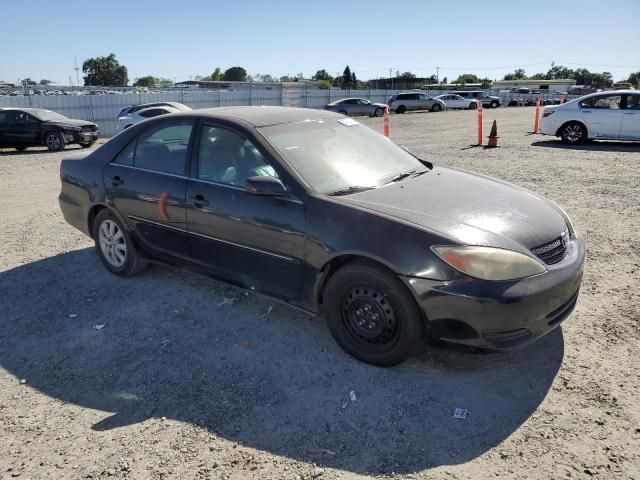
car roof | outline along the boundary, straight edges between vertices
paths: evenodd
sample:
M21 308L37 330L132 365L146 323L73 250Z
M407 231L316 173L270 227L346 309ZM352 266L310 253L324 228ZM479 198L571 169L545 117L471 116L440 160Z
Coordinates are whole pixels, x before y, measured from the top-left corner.
M160 109L164 109L168 111L170 112L168 113L186 112L183 110L181 110L170 105L155 105L157 106L146 107L139 110L138 110L132 114L134 115L138 115L145 112L152 110Z
M305 108L284 107L270 106L242 106L238 107L221 107L195 110L188 112L182 112L173 114L177 116L191 116L196 115L204 118L223 119L234 121L241 121L249 124L255 127L262 127L272 125L302 122L333 118L344 118L342 115L332 112L324 110Z
M5 111L19 111L27 113L32 113L42 111L53 111L48 109L35 108L31 108L11 107L3 107L5 108L0 108L0 110Z

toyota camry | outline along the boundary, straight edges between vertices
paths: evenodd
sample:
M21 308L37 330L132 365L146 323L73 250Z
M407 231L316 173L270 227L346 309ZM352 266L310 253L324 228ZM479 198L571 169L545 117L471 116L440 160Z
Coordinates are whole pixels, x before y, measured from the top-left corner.
M127 276L140 272L150 263L179 264L312 312L323 314L338 345L356 358L376 365L391 366L424 348L428 337L481 348L506 349L530 343L558 326L573 311L581 284L585 247L566 213L550 200L525 189L489 177L434 165L414 156L360 122L329 111L275 107L229 107L178 113L153 118L132 126L87 155L62 160L60 171L62 184L59 203L66 221L93 238L100 261L113 274Z

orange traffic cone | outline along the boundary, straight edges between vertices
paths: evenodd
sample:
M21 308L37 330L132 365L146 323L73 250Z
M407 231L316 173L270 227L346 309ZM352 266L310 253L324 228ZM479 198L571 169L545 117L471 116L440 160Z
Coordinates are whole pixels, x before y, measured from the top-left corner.
M488 143L486 147L484 148L494 148L498 146L497 143L497 139L499 138L497 135L497 122L498 121L494 120L490 133L488 137Z

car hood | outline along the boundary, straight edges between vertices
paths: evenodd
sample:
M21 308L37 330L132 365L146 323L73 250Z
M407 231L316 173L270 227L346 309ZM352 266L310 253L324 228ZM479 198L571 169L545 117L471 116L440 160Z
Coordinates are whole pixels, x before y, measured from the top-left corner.
M551 202L527 190L493 178L449 168L436 167L427 173L382 187L338 198L347 203L406 221L449 238L456 243L500 247L527 253L532 248L552 241L568 230L567 223L560 209Z
M96 124L89 121L73 119L70 119L62 121L48 121L42 122L49 125L63 126L67 125L80 127L87 126L93 126Z

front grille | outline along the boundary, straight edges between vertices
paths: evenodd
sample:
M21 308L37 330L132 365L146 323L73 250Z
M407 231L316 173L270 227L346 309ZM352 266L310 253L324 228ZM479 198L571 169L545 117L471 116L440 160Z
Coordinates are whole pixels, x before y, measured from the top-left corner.
M566 247L566 243L563 245L563 237L561 236L546 244L531 249L531 252L545 263L548 264L554 264L560 261L565 257L567 248Z
M82 128L82 132L93 132L95 127L91 126L83 126Z

